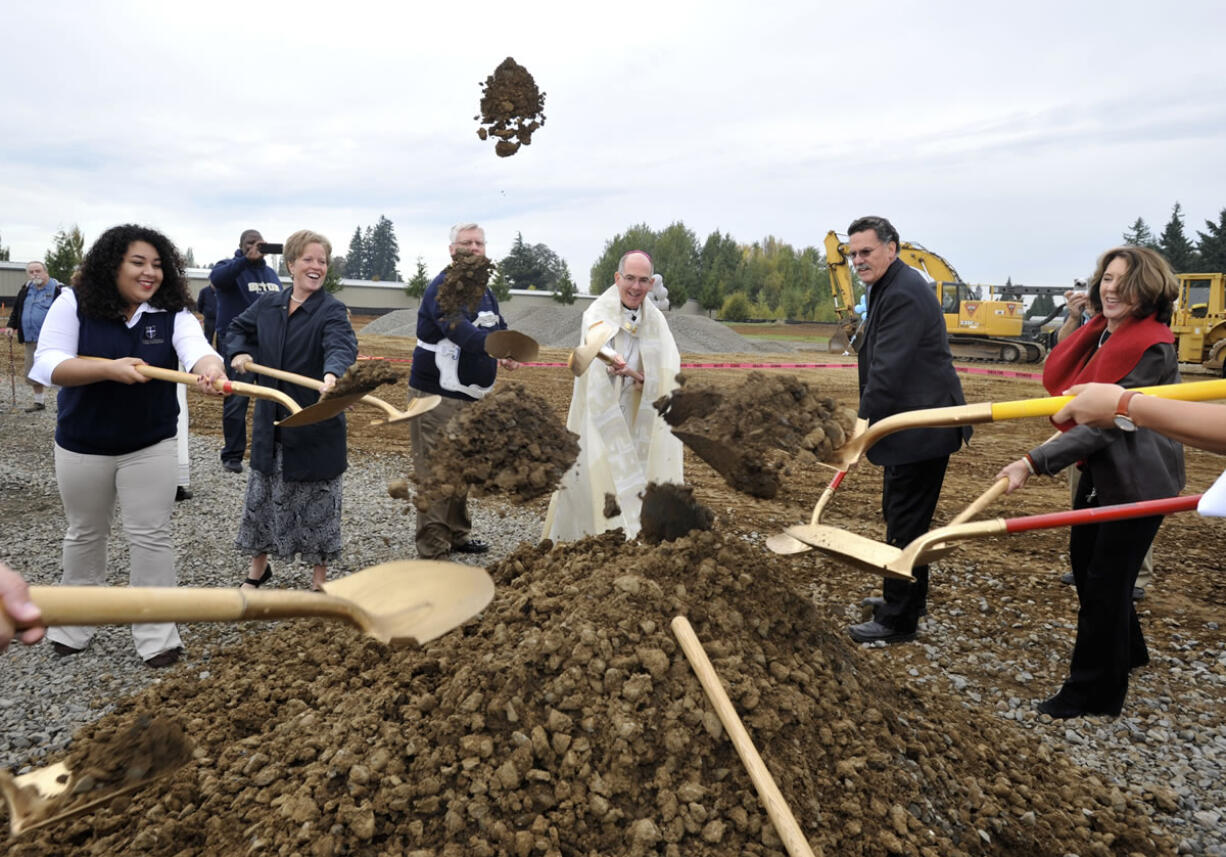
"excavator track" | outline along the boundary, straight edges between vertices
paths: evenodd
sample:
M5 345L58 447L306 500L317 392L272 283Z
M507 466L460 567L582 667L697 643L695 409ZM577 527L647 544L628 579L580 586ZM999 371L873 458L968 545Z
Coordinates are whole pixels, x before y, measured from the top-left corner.
M950 337L949 341L952 354L955 359L980 362L1038 364L1042 362L1046 355L1046 348L1037 342L986 337Z

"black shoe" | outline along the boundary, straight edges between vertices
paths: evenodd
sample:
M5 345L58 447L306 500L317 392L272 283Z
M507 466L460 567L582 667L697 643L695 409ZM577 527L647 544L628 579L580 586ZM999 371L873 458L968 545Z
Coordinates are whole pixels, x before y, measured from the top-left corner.
M1060 582L1067 585L1075 585L1075 577L1073 571L1068 571L1061 575Z
M176 486L175 502L178 502L191 499L193 496L193 492L188 488L184 486Z
M916 631L900 632L875 620L871 620L857 625L849 626L847 630L852 639L859 643L868 643L880 641L887 643L907 642L916 638Z
M81 653L84 649L75 648L53 640L52 645L56 657L59 658L69 657Z
M151 668L163 668L171 666L179 661L183 653L182 647L175 647L144 660L145 665Z
M266 563L266 569L259 579L248 576L240 585L240 587L245 584L258 588L271 579L272 573L272 567L270 561Z
M23 409L25 413L31 413L45 410L45 404L43 403L35 402Z
M228 471L235 473L242 473L243 467L241 461L235 460L224 460L222 463L223 468Z
M489 545L482 541L474 539L470 539L458 545L453 546L452 550L459 553L474 554L483 554L489 551Z
M1137 601L1144 600L1146 596L1145 588L1134 586L1132 590L1132 600Z
M1048 715L1054 719L1069 719L1084 716L1088 713L1085 709L1062 700L1058 694L1038 704L1037 709L1039 713Z
M871 617L872 613L877 607L886 605L884 597L879 596L865 597L860 603L862 610L868 609L869 614L866 619ZM927 615L926 603L921 609L919 616Z

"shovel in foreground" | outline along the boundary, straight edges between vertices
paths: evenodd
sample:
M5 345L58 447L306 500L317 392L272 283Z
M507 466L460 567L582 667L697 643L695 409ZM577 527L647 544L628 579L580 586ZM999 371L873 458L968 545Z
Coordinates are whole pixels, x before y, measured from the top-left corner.
M335 411L338 413L353 402L358 401L378 407L387 414L387 418L372 421L370 425L388 425L412 419L434 409L441 401L441 397L436 395L415 397L410 403L405 411L399 410L384 400L372 395L357 392L336 397L325 399L305 410L320 408L332 402L340 402L344 404ZM285 381L316 390L321 390L323 382L315 378L260 365L249 361L243 366L246 371ZM289 425L289 421L282 421L277 425Z
M539 343L530 336L514 330L498 330L487 334L485 341L485 350L488 355L497 359L509 359L521 363L526 363L535 360L539 353Z
M617 333L617 329L611 325L601 321L592 325L585 334L584 343L573 351L568 358L568 366L575 378L583 375L594 360L599 359L611 365L615 364L616 353L607 345Z
M932 530L900 549L864 537L831 528L792 527L785 532L821 551L861 569L889 577L911 581L913 568L946 555L954 546L951 542L1005 534L1167 514L1196 509L1200 494L1012 518L955 524Z
M483 568L447 562L418 560L385 563L324 583L321 593L269 589L55 586L30 586L30 598L40 609L46 625L119 624L155 622L254 621L309 617L339 620L392 647L420 645L438 637L473 617L491 601L495 587ZM171 772L188 759L189 754L170 748L164 752L174 757L174 764L146 764L146 770L130 780L73 797L73 791L82 791L82 781L61 762L15 777L0 771L0 787L9 805L10 827L14 834L79 812Z

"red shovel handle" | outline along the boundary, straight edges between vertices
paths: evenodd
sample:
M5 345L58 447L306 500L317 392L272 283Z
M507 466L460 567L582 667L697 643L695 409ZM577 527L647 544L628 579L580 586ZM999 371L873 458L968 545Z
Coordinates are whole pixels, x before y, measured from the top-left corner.
M1046 528L1051 528L1168 514L1196 509L1202 495L1198 494L1099 507L1095 507L1015 518L1005 520L1006 532L1013 533Z

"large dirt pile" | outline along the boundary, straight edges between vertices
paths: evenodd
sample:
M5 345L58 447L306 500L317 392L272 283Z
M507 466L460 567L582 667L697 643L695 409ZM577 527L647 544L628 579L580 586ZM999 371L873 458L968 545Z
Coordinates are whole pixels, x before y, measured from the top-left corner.
M751 371L740 386L731 388L704 382L695 383L680 375L681 386L653 403L676 436L722 476L729 486L755 497L773 498L778 492L789 461L798 459L806 464L824 460L852 434L857 414L832 398L819 396L816 388L793 377Z
M579 456L578 436L566 429L543 398L527 392L521 384L505 383L449 421L432 454L430 479L420 478L416 501L423 511L435 497L460 494L465 488L476 497L502 494L517 502L524 502L550 493Z
M544 106L545 94L539 90L531 73L508 56L483 83L479 117L474 117L482 123L477 132L480 139L496 138L495 150L498 157L508 157L516 153L522 145L530 145L532 134L545 123Z
M136 793L129 801L16 839L9 848L13 856L137 854L197 857L240 854L460 856L464 855L784 855L748 778L667 624L675 614L687 615L817 855L968 855L1173 855L1175 844L1151 833L1141 809L1010 723L980 717L924 689L902 689L893 675L839 638L812 604L788 586L786 565L731 536L708 531L651 548L614 532L572 544L523 546L491 570L499 589L483 616L419 650L390 651L338 625L288 623L209 660L206 672L179 670L78 735L80 743L150 711L181 719L198 747L197 758L159 785Z

